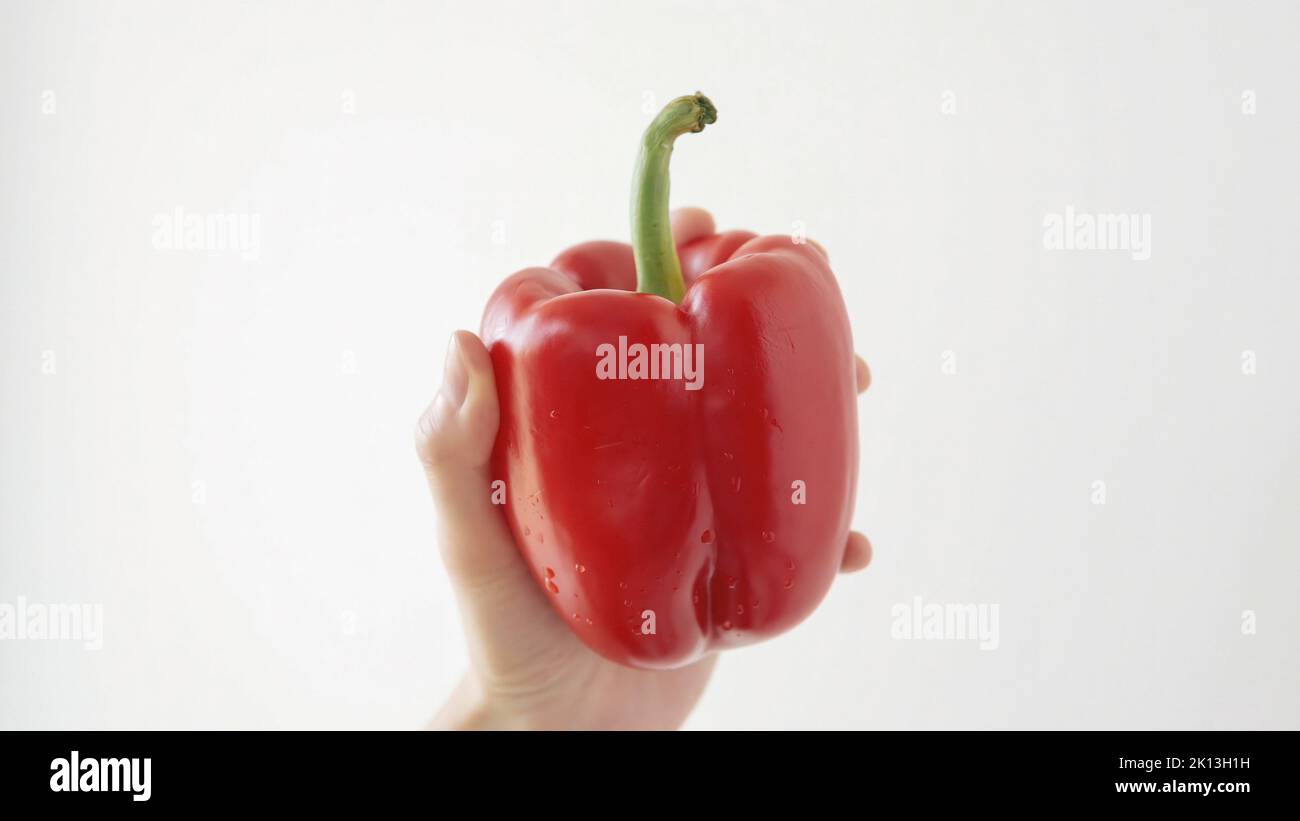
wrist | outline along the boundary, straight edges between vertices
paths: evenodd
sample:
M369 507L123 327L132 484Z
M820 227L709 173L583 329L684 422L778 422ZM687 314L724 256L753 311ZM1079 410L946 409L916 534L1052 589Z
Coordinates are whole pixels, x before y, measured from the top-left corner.
M467 674L460 682L430 723L429 729L443 731L474 731L511 729L508 721L483 690L474 680L472 676Z

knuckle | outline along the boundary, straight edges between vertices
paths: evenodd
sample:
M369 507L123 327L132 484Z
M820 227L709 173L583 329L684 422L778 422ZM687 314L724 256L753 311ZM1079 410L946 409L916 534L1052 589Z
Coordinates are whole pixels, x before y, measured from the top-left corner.
M433 468L438 461L439 439L439 427L436 420L434 404L431 403L418 417L414 426L413 439L416 454L427 468Z

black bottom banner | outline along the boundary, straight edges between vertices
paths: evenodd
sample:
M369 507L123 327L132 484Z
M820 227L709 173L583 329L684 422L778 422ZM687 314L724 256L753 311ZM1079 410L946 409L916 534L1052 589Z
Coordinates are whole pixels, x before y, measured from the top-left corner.
M1258 799L1286 801L1297 757L1293 733L1203 732L984 732L576 734L337 732L149 732L13 732L0 734L0 785L8 807L14 802L58 809L149 811L153 807L220 809L279 805L329 809L404 806L439 795L438 802L483 797L485 807L512 796L560 794L569 782L603 790L624 790L653 807L659 792L669 807L678 806L689 783L714 782L735 796L784 784L789 795L860 788L872 801L894 796L920 808L990 802L1007 807L1069 804L1142 807L1177 813L1193 806L1232 811Z

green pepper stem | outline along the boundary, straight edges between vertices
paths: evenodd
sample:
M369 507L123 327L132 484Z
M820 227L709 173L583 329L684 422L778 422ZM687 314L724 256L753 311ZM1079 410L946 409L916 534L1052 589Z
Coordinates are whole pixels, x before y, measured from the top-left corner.
M631 211L633 245L637 274L638 292L656 294L679 304L683 299L685 286L671 230L669 215L669 165L675 139L684 133L702 131L706 125L716 121L716 110L710 100L701 93L674 99L666 105L644 132L634 175Z

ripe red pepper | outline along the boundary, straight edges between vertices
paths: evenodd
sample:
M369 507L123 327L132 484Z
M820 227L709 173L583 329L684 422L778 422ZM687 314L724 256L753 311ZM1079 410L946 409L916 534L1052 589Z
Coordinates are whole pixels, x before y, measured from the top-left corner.
M826 257L810 242L738 231L720 233L674 247L668 215L669 161L675 137L716 121L716 110L700 93L671 101L645 132L635 178L632 213L634 245L595 241L569 248L547 268L527 268L504 280L487 304L481 333L491 352L502 412L493 458L493 475L505 481L505 514L517 543L555 609L587 644L607 658L638 667L669 668L689 663L710 650L754 642L798 624L821 601L840 565L854 503L857 457L854 349L846 310Z

